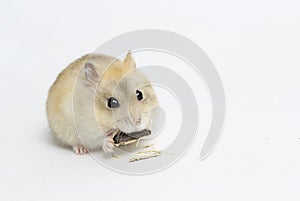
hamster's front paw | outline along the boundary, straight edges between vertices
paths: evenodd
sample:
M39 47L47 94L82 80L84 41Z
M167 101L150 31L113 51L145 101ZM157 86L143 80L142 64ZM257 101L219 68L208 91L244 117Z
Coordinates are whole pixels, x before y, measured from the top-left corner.
M76 145L78 146L74 146L73 149L76 154L81 154L82 155L88 153L88 149L86 148L82 145Z
M104 138L103 145L104 146L102 146L105 153L110 153L114 152L113 150L115 146L114 143L113 139L109 136L107 136Z

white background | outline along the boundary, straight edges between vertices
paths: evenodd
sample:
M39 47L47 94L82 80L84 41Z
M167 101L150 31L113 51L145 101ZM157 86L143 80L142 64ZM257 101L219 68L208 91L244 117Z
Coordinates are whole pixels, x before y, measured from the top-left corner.
M258 0L246 1L164 1L60 1L13 1L0 2L0 33L1 69L0 140L1 144L0 175L0 200L184 200L228 200L232 201L249 200L287 200L291 201L300 199L300 144L299 109L300 97L299 93L300 13L300 2L295 0L275 1ZM45 113L45 103L48 89L59 72L73 60L95 49L105 41L123 33L144 28L164 29L182 34L197 43L209 56L215 64L224 84L227 100L227 117L222 139L213 153L204 161L197 161L206 133L200 133L192 148L178 163L166 170L153 175L141 176L130 176L116 173L103 167L88 156L77 156L70 151L55 145L48 130Z

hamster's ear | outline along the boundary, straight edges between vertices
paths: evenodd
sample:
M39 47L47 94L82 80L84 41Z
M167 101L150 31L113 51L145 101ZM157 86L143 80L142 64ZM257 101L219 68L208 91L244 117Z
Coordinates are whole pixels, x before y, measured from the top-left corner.
M92 62L87 62L85 65L85 74L87 79L92 82L97 82L99 78L99 76L95 69L94 64L90 63Z
M136 68L135 60L134 59L132 55L130 49L127 54L125 59L124 59L123 63L128 70L132 70L132 69Z

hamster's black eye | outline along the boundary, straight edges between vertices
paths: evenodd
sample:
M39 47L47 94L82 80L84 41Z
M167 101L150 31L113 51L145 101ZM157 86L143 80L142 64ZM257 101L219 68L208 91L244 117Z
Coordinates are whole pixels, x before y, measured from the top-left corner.
M137 90L136 89L136 94L137 98L139 101L143 99L143 95L141 91Z
M108 107L111 108L115 108L119 107L119 103L117 99L113 97L110 97L108 100Z

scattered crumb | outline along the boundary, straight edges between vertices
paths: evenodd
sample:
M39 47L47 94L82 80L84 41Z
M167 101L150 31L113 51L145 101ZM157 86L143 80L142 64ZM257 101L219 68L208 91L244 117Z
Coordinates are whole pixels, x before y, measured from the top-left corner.
M142 160L151 158L160 156L162 152L157 150L155 150L154 146L153 148L154 144L149 144L142 147L145 148L150 148L151 146L151 149L141 151L137 152L134 156L129 159L129 162L133 162ZM140 139L128 141L129 142L124 142L117 144L114 145L116 146L125 145L130 144L136 142L136 147L137 147L141 138ZM118 159L121 157L118 155L114 155L113 153L112 158L114 159Z
M151 144L143 146L143 148L148 148L154 146L154 144Z
M155 153L161 153L161 151L155 150L144 150L146 151L141 151L136 153L140 155L141 154Z
M114 155L113 153L112 158L117 159L121 158L120 157L119 155Z
M159 156L161 153L161 151L155 150L148 150L146 151L142 151L137 153L136 155L129 159L129 162L133 162L145 159L147 159Z
M139 143L141 139L141 138L140 137L137 141L136 146L137 148Z

